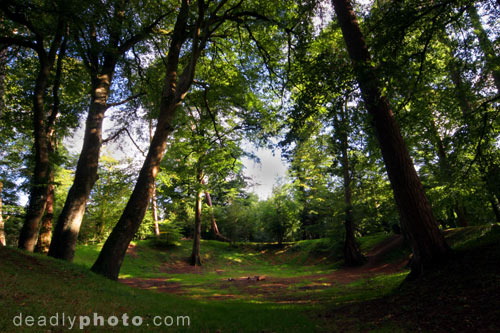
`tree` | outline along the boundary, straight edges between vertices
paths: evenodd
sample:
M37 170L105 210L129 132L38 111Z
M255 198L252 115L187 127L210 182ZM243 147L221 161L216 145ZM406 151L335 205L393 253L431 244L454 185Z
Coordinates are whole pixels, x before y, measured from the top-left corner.
M495 155L495 106L497 98L494 93L495 82L486 60L495 61L495 57L484 58L480 39L489 43L487 33L479 37L468 13L479 8L479 3L460 1L423 4L416 1L407 1L398 6L385 2L379 2L371 10L366 31L377 29L377 35L370 40L370 47L378 65L377 70L383 81L391 83L383 88L404 134L408 148L417 165L421 167L419 172L433 206L434 214L444 226L455 226L455 216L459 224L476 223L487 217L484 210L489 205L483 181L476 179L481 174L486 175L490 169L494 169L491 157ZM492 4L484 1L481 5L482 16L478 23L490 19L488 29L489 36L494 36L498 31L494 23L498 14Z
M227 1L216 4L199 0L195 4L187 0L183 0L178 12L176 22L171 34L169 50L165 62L165 77L155 133L142 168L139 174L134 190L118 223L103 247L91 270L112 279L117 279L119 271L129 243L143 220L147 207L152 195L152 185L156 176L165 151L167 138L171 134L173 127L173 122L176 111L186 96L193 82L198 61L207 44L211 38L216 38L215 32L222 28L226 22L230 27L230 22L240 22L249 17L253 17L261 19L265 17L257 12L243 7L244 1L234 3ZM180 53L183 47L190 46L185 53ZM189 16L195 11L194 19ZM181 63L185 66L180 70Z
M116 69L121 58L135 45L147 38L149 34L164 17L163 10L158 8L153 8L161 13L154 17L137 15L140 2L125 2L117 0L110 2L93 1L89 4L87 10L81 10L86 16L77 18L77 24L81 24L75 30L80 32L76 46L89 74L91 85L91 95L82 148L75 173L74 182L68 193L63 210L59 216L54 232L48 256L72 261L75 247L88 198L97 178L99 156L102 143L102 128L105 112L111 105L108 101ZM150 9L151 3L142 4ZM106 22L107 18L111 19L111 25ZM114 104L121 105L122 101Z
M413 257L411 263L411 277L415 277L434 267L448 258L451 252L438 227L429 203L412 162L392 111L386 99L383 95L380 82L376 75L366 43L362 34L352 6L348 0L332 0L335 10L353 66L356 78L360 87L365 105L372 118L373 124L391 183L400 214L403 229L408 236L413 252Z
M349 125L348 120L348 98L346 98L343 108L337 111L338 115L334 122L335 132L340 141L341 161L340 163L342 167L345 208L345 217L344 221L345 231L344 254L344 264L348 266L358 266L365 262L365 259L361 252L358 244L356 241L354 232L355 230L355 224L353 212L352 195L351 183L352 181L352 171L350 166L349 153L348 131Z
M353 200L354 164L355 150L350 146L364 147L367 143L355 138L354 132L359 137L363 135L361 128L364 120L362 116L353 117L354 110L348 110L348 98L352 100L351 105L359 104L359 98L352 98L354 81L346 63L348 59L346 52L337 51L335 55L331 54L330 49L338 49L343 41L338 26L333 22L315 38L305 37L302 48L296 51L294 62L294 84L293 95L294 105L290 113L291 130L287 134L287 138L295 140L296 144L292 158L292 171L298 180L301 196L304 203L304 209L310 209L317 216L322 207L326 206L324 203L311 207L308 201L337 201L338 196L336 192L342 192L342 202L331 202L327 215L332 216L339 215L345 228L344 261L347 266L355 266L364 263L364 258L355 239L356 226ZM325 197L318 189L321 182L330 188L330 195ZM337 184L341 186L341 191L336 191ZM303 223L311 223L303 217ZM340 208L342 213L336 212Z
M116 226L105 243L96 261L92 267L92 271L103 275L111 279L117 279L119 271L127 248L133 236L138 229L143 219L152 194L152 185L158 172L159 164L164 154L167 138L172 130L172 122L177 108L184 98L192 82L197 61L209 37L208 32L214 27L205 27L202 32L202 25L205 21L205 5L202 1L198 1L198 16L194 28L190 33L193 38L191 49L190 60L178 79L178 72L181 49L188 37L188 15L191 7L189 1L183 0L178 13L177 18L171 37L171 41L166 61L166 73L157 125L148 153L141 170L134 189L125 209ZM217 16L217 11L212 14Z
M18 243L19 248L33 252L38 236L38 228L46 206L50 180L50 132L57 117L57 111L55 107L47 113L45 102L45 91L49 83L51 71L56 60L57 52L61 46L58 58L64 58L65 45L62 41L67 29L66 19L62 14L52 15L48 14L47 8L40 8L42 16L28 17L27 13L19 12L19 4L5 2L1 7L3 14L18 26L28 31L19 36L14 33L8 36L0 37L0 43L10 45L16 45L33 49L37 53L39 64L38 72L32 97L33 103L33 119L35 158L35 163L30 193L30 198L25 219ZM49 33L45 33L46 27L44 23L53 25L57 28ZM57 3L57 12L63 13L63 4ZM45 43L49 45L48 51L45 47Z
M274 236L274 240L280 245L285 241L293 241L295 237L294 237L300 227L300 222L299 217L300 207L294 198L290 186L284 185L274 187L272 197L269 201L270 207L264 209L262 218L269 233Z

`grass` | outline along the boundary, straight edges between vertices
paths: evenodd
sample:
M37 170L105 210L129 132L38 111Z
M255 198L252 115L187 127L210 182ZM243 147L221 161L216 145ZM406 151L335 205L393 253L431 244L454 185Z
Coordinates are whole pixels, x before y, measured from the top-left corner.
M359 238L359 242L360 248L362 252L367 252L372 249L377 245L381 243L390 237L392 235L382 232L380 232L375 234Z
M381 275L361 276L345 281L336 280L339 264L335 260L338 256L327 251L332 248L327 240L302 241L280 247L275 244L230 244L211 241L202 241L203 267L195 270L189 268L186 261L191 249L191 241L182 241L178 247L165 247L152 240L136 242L123 264L120 277L171 283L183 292L182 296L161 292L162 285L153 286L150 290L141 290L105 279L88 271L98 254L99 245L78 246L74 264L8 248L0 248L0 304L2 311L0 318L0 332L28 331L33 332L62 331L61 327L15 327L12 320L16 315L49 316L63 313L67 316L91 316L96 313L102 316L140 316L145 321L141 328L118 325L115 330L152 331L165 331L166 326L154 327L152 321L154 316L190 316L190 327L171 327L169 331L220 332L406 331L498 330L499 300L500 225L454 229L446 232L448 240L456 250L456 258L422 279L418 283L402 284L407 271ZM387 234L378 234L360 239L360 246L366 253L388 238ZM228 277L236 278L256 275L267 276L263 282L227 281ZM386 259L396 258L406 255L405 248L393 250ZM112 327L92 327L91 331L109 331Z
M205 331L214 332L218 330L250 332L257 330L279 331L283 324L298 331L309 332L313 324L296 305L283 305L242 303L236 306L229 302L214 302L190 300L184 297L135 289L106 279L91 273L84 266L66 263L37 255L27 254L14 249L0 248L0 253L3 259L1 264L0 279L2 286L0 293L0 302L2 309L0 324L0 332L27 331L47 331L42 327L34 330L28 327L14 327L12 319L20 313L37 317L42 316L50 316L64 313L68 316L90 316L94 313L105 316L117 315L121 317L124 312L131 316L140 316L144 318L144 322L152 325L153 316L190 316L191 322L189 330L198 332ZM165 327L150 327L143 327L142 331L147 332L155 329L164 331ZM110 326L91 330L109 331ZM188 328L176 327L173 331L182 331ZM280 322L275 322L277 317L281 318ZM120 331L128 328L120 326Z
M229 244L210 240L201 240L201 256L203 260L203 266L197 272L203 274L184 274L188 281L197 282L210 281L214 278L220 279L221 275L227 278L231 277L260 275L290 277L324 273L332 269L334 263L309 251L299 251L292 245L286 245L281 248L268 243L266 248L255 244L239 245L233 246ZM120 274L120 278L129 278L133 277L150 278L169 276L175 276L175 274L164 272L170 268L169 263L187 263L191 250L191 240L182 240L178 247L158 248L154 246L154 240L133 242L134 250L125 259ZM98 256L100 245L79 245L76 252L74 262L83 266L90 267ZM307 264L307 260L314 262Z

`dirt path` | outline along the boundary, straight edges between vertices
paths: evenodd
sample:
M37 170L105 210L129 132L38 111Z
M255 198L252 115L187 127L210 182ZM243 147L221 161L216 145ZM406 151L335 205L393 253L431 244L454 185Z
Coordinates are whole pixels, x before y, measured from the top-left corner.
M212 283L200 284L189 286L183 286L179 283L169 282L163 278L148 279L144 278L128 278L120 279L120 282L136 288L147 289L205 299L224 299L247 298L258 299L280 303L313 303L322 301L332 296L321 292L325 289L340 285L344 285L361 279L373 277L377 275L394 273L402 270L406 264L407 260L400 260L395 262L385 263L383 258L394 249L402 246L404 239L399 235L394 235L379 244L366 255L367 261L363 266L351 268L345 267L326 274L320 274L295 277L285 277L257 276L258 272L249 276L245 276L230 278L221 276L221 279ZM185 262L179 262L172 265L164 272L181 274L192 273L201 273L201 271L195 270Z

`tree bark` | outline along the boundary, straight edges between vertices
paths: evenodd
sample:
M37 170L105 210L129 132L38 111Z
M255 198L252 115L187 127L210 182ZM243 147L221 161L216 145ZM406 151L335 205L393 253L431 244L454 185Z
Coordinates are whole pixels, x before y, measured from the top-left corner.
M388 174L401 219L402 227L409 239L412 249L413 255L410 278L419 276L427 270L431 269L448 258L451 250L446 243L444 238L433 215L431 208L415 169L397 123L386 98L382 95L380 82L371 63L371 58L352 7L349 0L332 0L355 72L367 110L371 116Z
M55 200L54 192L53 175L51 171L49 187L48 188L48 194L46 204L45 214L42 220L41 226L39 234L38 241L34 250L39 253L47 254L49 250L52 234L52 225L54 213L54 198Z
M62 68L64 59L66 54L67 44L67 36L63 39L57 60L56 71L52 89L53 102L51 111L47 121L47 138L49 154L53 154L56 148L55 124L58 117L60 104L59 91L62 79ZM52 230L54 211L55 192L54 183L54 170L51 164L48 175L49 180L47 198L45 212L41 222L41 226L35 251L41 253L46 254L48 253L52 236Z
M172 124L176 109L180 105L192 82L197 59L203 47L199 46L197 38L193 41L193 47L190 64L186 67L178 80L177 75L180 52L186 38L185 34L189 8L188 0L183 0L173 32L166 63L167 70L160 108L160 112L156 129L147 154L131 196L118 222L108 238L91 270L114 280L118 278L119 271L129 244L142 222L149 203L151 199L154 180L159 170L159 165L165 153L166 141L173 128Z
M201 266L200 244L201 240L201 229L202 223L201 219L202 209L202 190L198 189L196 194L195 211L195 220L193 240L193 247L191 256L190 261L191 265L196 266ZM201 187L203 180L203 174L200 168L197 172L197 182Z
M50 74L54 63L56 51L59 47L62 37L62 32L58 31L56 36L52 42L50 50L48 54L43 47L43 38L39 37L36 50L38 54L40 68L36 80L33 97L34 148L35 152L35 164L30 192L30 197L24 222L19 238L18 247L30 252L34 251L38 236L39 225L45 210L48 192L50 169L51 169L49 157L50 156L45 109L45 90L48 84ZM64 29L61 24L58 29Z
M82 54L91 77L91 100L85 130L83 146L77 165L74 181L69 191L62 211L55 229L48 256L72 261L75 247L87 202L92 188L98 178L97 174L100 150L102 143L102 126L105 113L109 106L107 103L116 65L119 59L135 45L146 38L164 15L160 15L151 25L144 27L138 32L124 40L131 32L123 26L128 3L127 1L116 1L112 3L113 11L112 24L105 27L109 36L106 43L99 41L96 27L84 39L90 39L90 43L85 43L81 48L86 50Z
M352 200L351 182L350 167L348 153L347 110L341 110L342 113L341 118L341 123L336 125L336 130L340 134L342 151L342 163L344 187L345 215L345 220L344 220L346 236L345 234L344 253L344 264L347 266L358 266L363 264L366 260L362 254L355 238L354 231L355 230L354 223ZM347 109L347 100L345 106Z
M98 164L101 145L102 145L102 126L107 105L106 103L109 96L109 91L115 67L113 63L100 74L95 76L92 82L91 102L85 128L84 141L78 162L73 183L69 191L62 211L58 219L50 247L49 256L70 261L72 261L76 244L87 201L91 190L97 179Z
M0 180L0 246L6 246L6 240L4 226L3 214L2 205L2 196L3 184Z
M153 183L152 196L151 200L152 208L152 212L154 224L154 228L155 236L158 237L160 236L160 232L159 225L158 220L159 222L157 204L156 190L156 186L154 181ZM150 139L150 143L151 143L153 136L153 129L152 122L151 118L149 123Z
M53 39L47 42L47 36L36 30L31 23L26 18L15 15L11 12L6 11L7 15L11 17L15 21L27 27L35 37L36 42L26 44L30 47L37 53L39 64L39 69L36 80L33 95L33 125L35 160L35 164L31 182L30 197L23 225L19 236L18 247L33 253L38 237L39 225L45 210L48 192L51 169L50 160L50 141L47 124L47 116L45 110L45 91L48 85L52 69L56 58L57 51L61 45L60 57L64 57L65 47L65 42L61 44L67 24L61 15L58 19ZM48 53L45 48L45 43L49 43L49 48Z

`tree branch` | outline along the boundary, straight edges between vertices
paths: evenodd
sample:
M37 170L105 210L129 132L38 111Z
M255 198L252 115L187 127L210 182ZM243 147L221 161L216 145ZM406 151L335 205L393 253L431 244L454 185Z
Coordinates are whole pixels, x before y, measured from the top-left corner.
M119 102L111 103L106 104L106 105L108 108L111 107L119 106L125 104L142 96L146 95L146 93L142 92L135 95L131 96L126 99Z
M128 136L134 145L141 153L144 157L146 157L146 153L140 148L131 135L127 128L123 127L110 137L105 139L104 139L102 143L105 144L109 142L113 141L118 137L119 137L121 133L125 132Z
M30 48L34 50L34 51L38 51L38 45L34 42L26 39L15 37L6 37L0 36L0 45L8 45L6 46L15 45Z
M143 40L152 32L154 28L162 19L166 17L169 13L164 13L166 14L161 15L156 19L153 22L153 23L147 26L138 33L127 40L118 48L119 55L124 53L134 46L134 45Z
M52 132L55 122L59 113L60 98L59 97L59 90L61 83L62 70L63 60L65 56L66 52L67 44L67 40L68 34L66 34L61 44L60 50L57 59L56 70L52 92L53 94L53 104L52 109L48 118L47 125L47 132L50 133Z
M223 140L219 132L217 127L215 115L212 113L209 105L208 102L207 93L208 95L208 88L205 88L204 91L204 103L212 122L215 132L221 146L223 146Z

